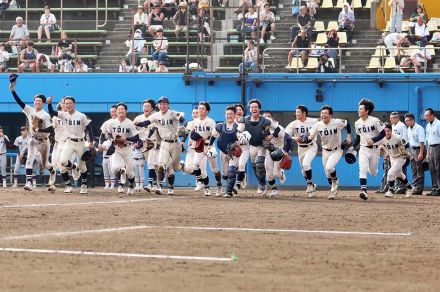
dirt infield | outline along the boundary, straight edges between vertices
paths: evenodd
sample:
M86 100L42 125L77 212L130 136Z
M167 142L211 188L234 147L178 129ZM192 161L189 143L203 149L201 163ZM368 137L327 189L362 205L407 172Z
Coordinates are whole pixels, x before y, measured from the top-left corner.
M203 198L189 190L177 190L175 196L149 196L145 194L119 198L115 191L111 193L100 190L90 190L87 196L76 194L65 195L60 191L53 195L40 190L30 193L9 189L0 191L0 291L326 291L438 291L440 284L440 198L421 196L405 199L400 196L390 199L371 194L372 200L363 203L357 196L357 191L341 191L336 201L327 201L324 192L318 192L318 198L308 199L302 191L284 191L278 200L252 196L250 191L237 198ZM182 255L186 258L165 258ZM79 251L88 253L72 254Z

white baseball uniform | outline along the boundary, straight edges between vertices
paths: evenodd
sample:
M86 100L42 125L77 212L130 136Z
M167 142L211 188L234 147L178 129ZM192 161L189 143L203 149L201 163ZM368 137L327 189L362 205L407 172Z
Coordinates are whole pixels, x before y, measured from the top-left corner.
M26 149L27 149L30 138L31 137L27 136L24 138L21 136L19 136L15 139L14 144L17 148L18 146L18 151L15 163L14 170L14 182L16 185L15 181L16 177L18 181L18 174L20 167L22 164L21 159L20 161L19 156L23 154L25 150Z
M184 169L182 170L186 173L188 173L192 174L194 170L193 164L195 151L194 149L195 145L195 141L193 140L188 136L188 143L187 152L185 156ZM193 120L188 122L186 127L187 133L190 133L194 128L194 122Z
M58 169L60 172L64 172L64 167L61 165L60 160L61 153L63 149L65 146L65 142L67 138L67 131L64 122L64 120L56 116L55 116L53 117L52 118L52 123L54 130L55 136L54 134L55 143L52 152L52 163L53 167Z
M402 169L407 157L406 158L407 150L404 148L407 142L400 136L393 133L389 139L385 137L380 141L378 145L383 148L387 155L389 155L391 165L388 171L387 178L388 181L393 181L397 178L404 180L406 177Z
M105 182L107 187L109 187L113 188L115 181L115 174L112 170L111 165L111 156L106 154L108 153L107 152L112 143L110 140L107 140L102 143L103 150L102 151L103 155L103 159L102 163L104 179Z
M144 169L145 163L144 155L141 150L142 149L137 149L133 148L132 152L133 162L133 169L135 177L136 186L139 188L139 187L143 187L144 183L144 179L145 173Z
M205 141L205 146L203 152L195 152L194 154L193 167L195 171L200 169L201 173L201 178L203 179L207 177L206 165L207 159L206 153L209 142L209 140L212 135L212 133L215 128L216 124L214 120L206 116L204 120L197 118L193 120L193 130L201 136Z
M331 178L331 174L336 170L336 166L342 156L343 152L341 148L342 140L342 129L346 127L348 123L347 120L340 119L336 119L332 118L327 125L323 120L316 123L310 130L310 134L316 137L318 133L321 138L322 152L322 159L323 165L327 178Z
M305 171L311 170L311 164L317 153L317 141L315 136L314 140L309 143L298 143L298 155L299 161L303 175L305 176ZM318 122L318 118L312 118L308 117L303 121L298 120L291 121L285 129L286 133L293 137L298 137L302 134L310 132L312 126Z
M265 165L267 180L270 182L274 180L276 178L281 178L282 176L282 169L279 167L280 161L273 161L269 151L270 150L266 149L265 157ZM282 126L278 125L281 129L279 133L278 132L278 137L273 137L270 142L278 149L283 149L284 145L284 142L285 130ZM271 134L273 134L273 131L271 131Z
M362 118L358 119L355 123L355 128L356 132L360 137L359 164L359 179L367 179L367 175L368 173L373 176L376 176L378 172L378 165L380 153L379 147L377 143L372 145L368 145L367 140L378 136L380 132L384 129L383 123L376 117L369 116L364 121ZM365 185L360 187L366 187Z
M6 153L7 151L6 144L10 142L8 137L5 135L2 136L4 137L0 137L0 173L2 177L3 183L3 187L6 187L6 172L7 160Z

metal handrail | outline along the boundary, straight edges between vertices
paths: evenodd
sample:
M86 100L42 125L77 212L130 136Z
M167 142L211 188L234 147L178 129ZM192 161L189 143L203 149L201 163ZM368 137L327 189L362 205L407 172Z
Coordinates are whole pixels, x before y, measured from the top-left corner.
M265 55L267 51L286 51L295 50L297 56L299 50L310 50L308 51L316 50L316 48L297 48L285 47L283 48L264 48L262 55L262 72L265 73ZM342 73L342 67L341 69L342 59L342 55L341 51L349 51L354 50L352 51L371 50L376 50L377 47L350 47L352 48L344 47L340 47L338 48L329 48L332 49L337 49L341 52L338 54L339 60L339 73ZM388 48L384 46L380 46L387 50L399 50L403 49L395 46L391 47L393 48ZM380 53L380 58L388 57L385 55L383 55L383 51L381 48ZM424 62L424 73L426 73L427 67L428 62ZM383 65L381 64L380 70L381 70L383 74L385 70ZM425 56L427 48L425 47L418 48L425 50ZM297 61L297 73L299 73L298 65L299 61ZM440 50L440 48L433 47L434 50ZM398 66L400 67L400 63ZM379 67L378 70L379 73Z
M99 24L99 0L96 0L96 30L98 30L98 28L101 28L107 25L108 19L108 0L105 0L105 20L103 24Z

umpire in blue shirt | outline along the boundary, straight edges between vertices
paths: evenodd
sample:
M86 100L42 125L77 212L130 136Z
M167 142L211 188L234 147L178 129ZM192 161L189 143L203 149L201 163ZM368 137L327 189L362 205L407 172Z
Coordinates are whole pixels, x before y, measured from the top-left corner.
M431 108L426 108L424 115L427 122L426 129L427 154L427 158L431 175L432 183L432 192L427 195L436 196L440 196L440 122L435 116L434 110Z

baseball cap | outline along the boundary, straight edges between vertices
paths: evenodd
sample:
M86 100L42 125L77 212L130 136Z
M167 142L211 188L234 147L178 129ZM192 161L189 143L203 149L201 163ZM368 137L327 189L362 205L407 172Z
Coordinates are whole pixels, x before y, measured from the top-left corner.
M163 102L169 104L169 101L167 97L163 96L158 100L158 104L159 103Z
M161 65L165 65L165 62L163 61L159 61L159 63L157 64Z

